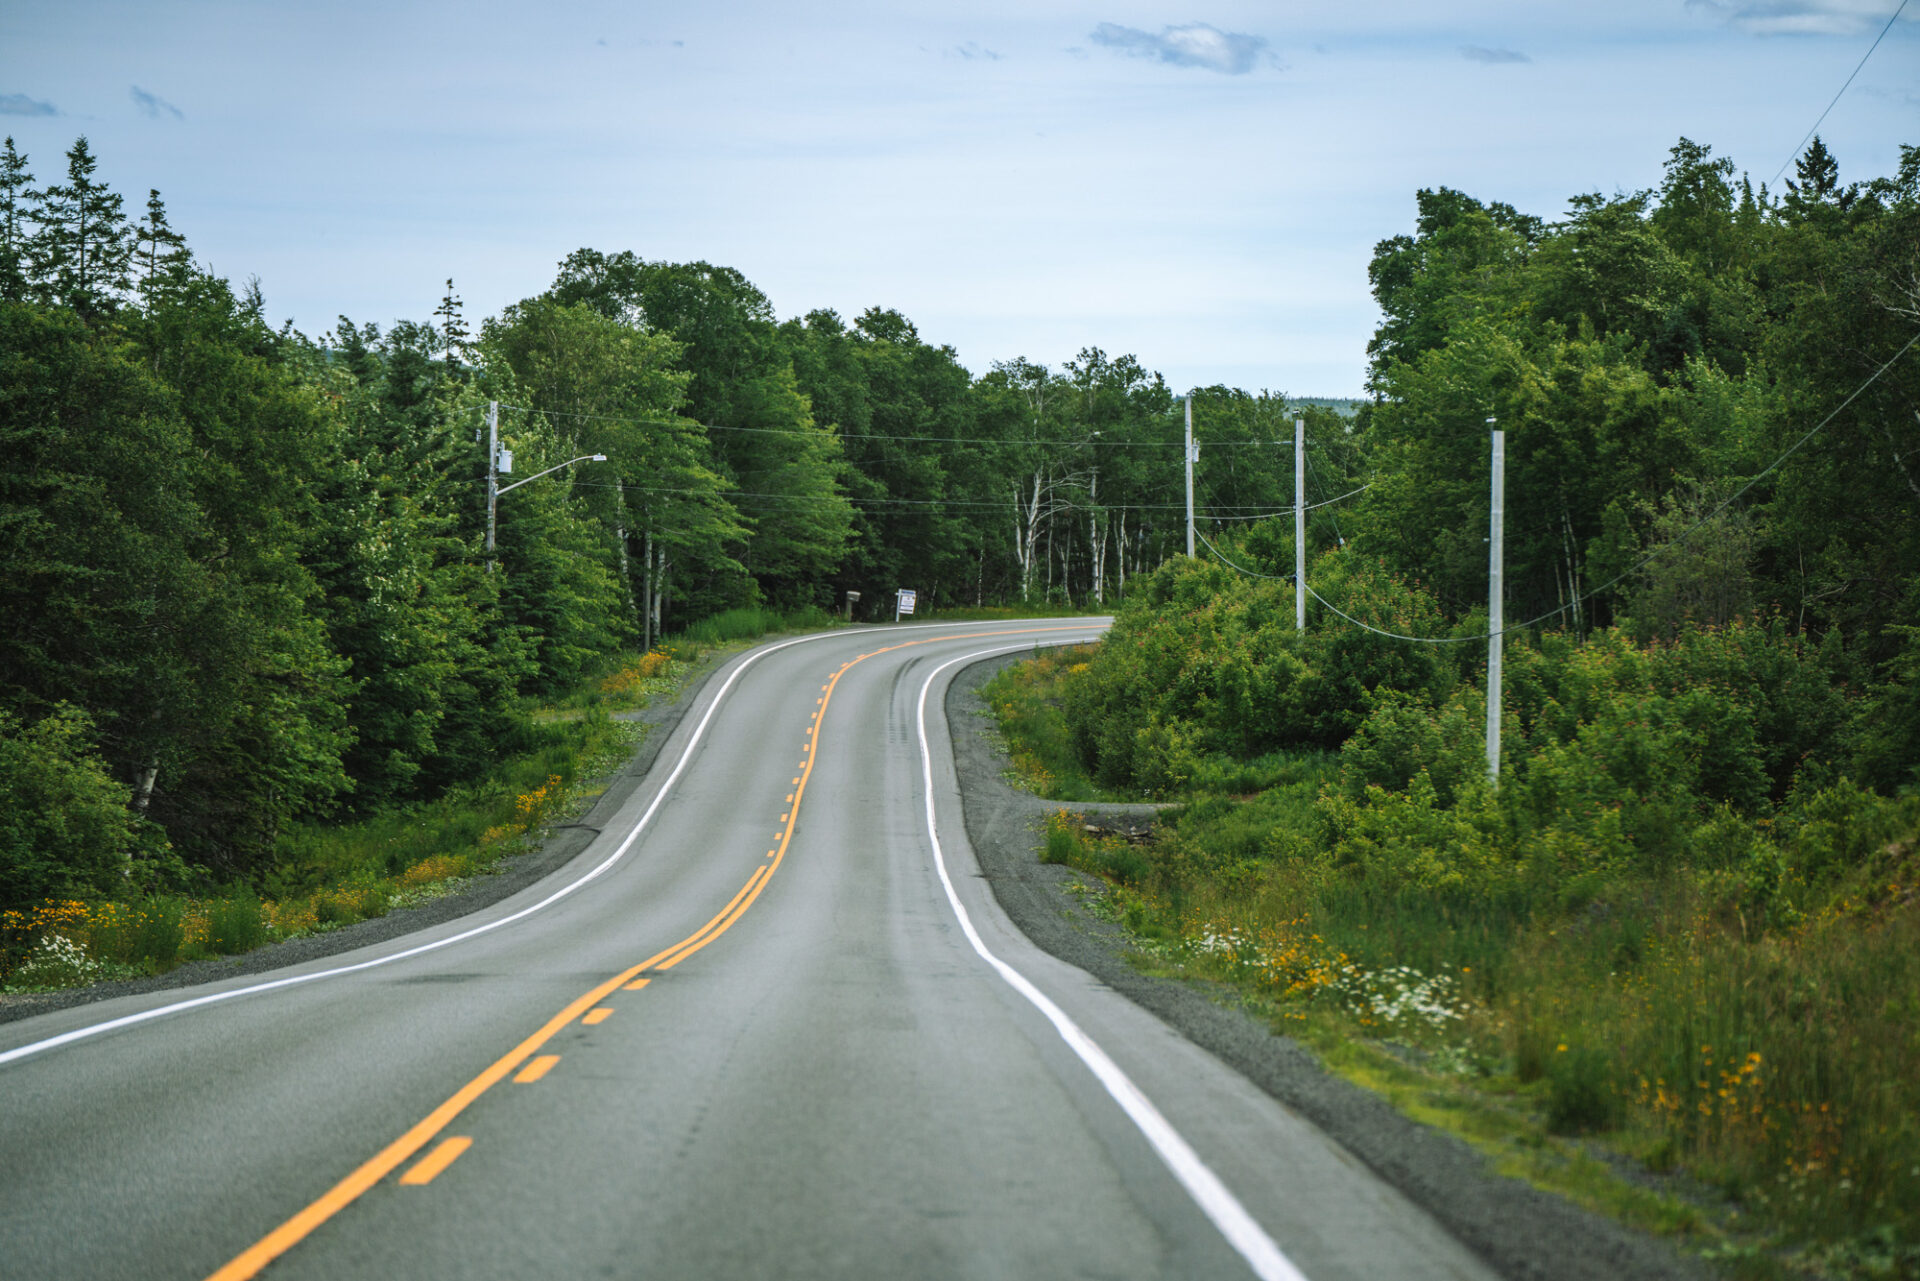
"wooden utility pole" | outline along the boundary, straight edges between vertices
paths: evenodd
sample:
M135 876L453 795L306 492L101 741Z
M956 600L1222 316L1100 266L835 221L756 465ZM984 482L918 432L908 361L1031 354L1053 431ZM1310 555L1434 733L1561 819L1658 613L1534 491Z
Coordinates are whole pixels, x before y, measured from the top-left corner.
M487 439L487 500L485 549L487 554L489 573L495 569L494 554L496 546L496 510L498 491L497 477L498 457L498 401L489 401L486 413Z
M1186 551L1189 559L1195 556L1194 473L1194 466L1198 452L1193 439L1192 412L1192 397L1189 393L1185 402L1185 473L1186 495Z
M1502 697L1502 650L1504 621L1503 562L1504 534L1504 432L1496 428L1491 431L1491 484L1489 556L1489 623L1487 684L1486 757L1489 781L1497 788L1500 768L1500 740ZM1496 419L1489 417L1486 421L1491 429Z
M1306 554L1304 419L1295 418L1295 487L1294 520L1296 551L1295 561L1296 613L1296 630L1304 633L1306 620L1306 584L1305 580Z

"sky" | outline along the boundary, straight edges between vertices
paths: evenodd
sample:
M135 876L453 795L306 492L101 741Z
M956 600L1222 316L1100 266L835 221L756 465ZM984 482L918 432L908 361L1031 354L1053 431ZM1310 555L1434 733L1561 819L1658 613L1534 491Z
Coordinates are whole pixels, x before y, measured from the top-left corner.
M83 134L132 213L156 187L199 262L238 283L257 276L270 319L318 336L344 314L357 322L429 318L452 277L471 324L549 286L559 261L578 247L735 267L767 293L780 317L892 307L977 373L1015 356L1057 366L1088 346L1136 356L1178 390L1218 383L1301 396L1360 395L1375 323L1366 267L1379 240L1412 231L1417 190L1444 185L1555 221L1575 194L1652 189L1677 138L1691 137L1771 185L1893 14L1900 0L1377 0L1367 3L926 0L918 4L769 2L271 3L264 0L5 0L0 5L0 120L43 184L64 176L64 153ZM1819 129L1847 182L1893 173L1902 143L1920 144L1920 1L1897 20Z

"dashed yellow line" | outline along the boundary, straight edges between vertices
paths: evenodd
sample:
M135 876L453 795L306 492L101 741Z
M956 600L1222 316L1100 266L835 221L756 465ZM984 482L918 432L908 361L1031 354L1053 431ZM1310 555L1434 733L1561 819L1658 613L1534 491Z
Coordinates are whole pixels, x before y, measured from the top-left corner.
M794 831L794 819L813 769L824 710L840 677L858 663L890 651L956 639L974 639L1069 630L1073 627L1042 627L930 637L884 647L860 655L837 670L826 686L811 721L792 805L770 862L761 864L729 904L687 939L616 975L571 1002L525 1040L453 1094L417 1124L314 1201L214 1273L207 1281L247 1281L418 1153L487 1090L520 1068L515 1082L535 1082L558 1062L559 1055L534 1056L537 1050L619 988L641 986L644 971L670 969L720 936L750 908L783 860ZM471 1145L449 1138L402 1178L402 1182L427 1182ZM446 1152L437 1166L427 1167Z
M535 1056L514 1078L515 1083L527 1084L539 1081L559 1062L561 1056L554 1054Z
M399 1182L404 1185L424 1185L432 1180L472 1145L471 1137L449 1137L400 1177Z

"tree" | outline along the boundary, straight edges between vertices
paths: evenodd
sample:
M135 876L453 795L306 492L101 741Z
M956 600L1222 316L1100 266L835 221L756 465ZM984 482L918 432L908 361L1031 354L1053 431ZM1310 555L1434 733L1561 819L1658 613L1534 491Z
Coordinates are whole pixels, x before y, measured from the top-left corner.
M450 373L455 372L468 357L468 345L471 334L463 318L461 300L455 292L452 278L446 280L446 292L434 314L439 323L439 336L444 348L444 359Z
M133 231L135 249L133 265L139 276L139 292L145 306L152 310L164 297L178 294L187 287L191 273L191 260L184 237L170 226L163 201L157 189L150 189L145 218Z
M32 273L44 298L92 317L107 313L130 287L133 246L123 211L123 198L93 178L97 163L83 135L67 153L67 183L49 187L40 195L36 232L28 247Z
M28 253L29 247L28 210L31 198L31 175L27 168L27 158L17 153L12 136L7 136L0 152L0 301L23 301L28 293Z

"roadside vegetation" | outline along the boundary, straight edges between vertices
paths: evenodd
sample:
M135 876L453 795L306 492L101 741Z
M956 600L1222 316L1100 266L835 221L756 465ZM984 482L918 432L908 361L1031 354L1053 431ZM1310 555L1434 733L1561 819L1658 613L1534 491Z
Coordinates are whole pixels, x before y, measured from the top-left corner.
M635 721L618 717L674 695L709 652L778 631L814 629L832 622L817 612L736 611L669 639L655 650L619 657L603 672L548 702L526 708L501 759L486 776L425 801L355 818L294 822L280 832L271 869L257 879L223 883L210 872L175 860L147 865L145 884L130 881L113 893L52 897L0 913L0 993L36 993L163 973L185 962L247 952L266 944L328 931L452 894L543 839L548 829L588 809L601 791L601 780L630 755L643 731ZM17 767L41 777L60 762L27 757Z
M1046 836L1048 855L1102 875L1146 965L1220 980L1344 1071L1481 1143L1500 1164L1643 1224L1673 1230L1741 1275L1920 1276L1920 662L1920 148L1906 147L1897 175L1847 184L1817 141L1777 195L1683 138L1655 191L1574 197L1555 223L1448 189L1419 192L1414 231L1380 242L1369 274L1384 318L1370 348L1372 399L1343 434L1308 444L1307 629L1297 632L1292 520L1206 521L1201 556L1135 579L1104 643L1003 677L991 688L1019 777L1060 798L1176 801L1144 844L1060 820ZM1485 764L1490 419L1506 436L1502 748L1497 785Z
M1743 621L1642 646L1609 629L1579 644L1552 632L1509 647L1506 759L1498 791L1485 779L1483 696L1444 661L1398 673L1413 689L1378 682L1344 709L1357 723L1333 751L1320 746L1316 724L1339 709L1315 698L1355 656L1335 620L1295 634L1288 587L1240 579L1214 565L1174 564L1156 574L1101 645L1051 653L1002 672L984 691L1011 750L1015 779L1056 800L1173 799L1147 842L1097 832L1069 813L1049 822L1043 856L1108 878L1110 911L1131 930L1143 966L1227 983L1283 1032L1317 1045L1332 1066L1481 1144L1501 1165L1648 1228L1672 1230L1762 1276L1781 1259L1834 1275L1908 1275L1920 1204L1920 1078L1910 1068L1920 1029L1920 795L1881 795L1850 782L1841 767L1867 706L1835 685L1820 653L1775 626ZM1717 1210L1612 1174L1600 1151L1728 1197ZM1233 688L1282 689L1284 673L1303 710L1239 705Z

